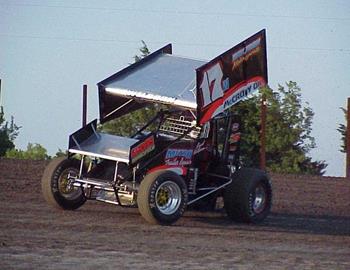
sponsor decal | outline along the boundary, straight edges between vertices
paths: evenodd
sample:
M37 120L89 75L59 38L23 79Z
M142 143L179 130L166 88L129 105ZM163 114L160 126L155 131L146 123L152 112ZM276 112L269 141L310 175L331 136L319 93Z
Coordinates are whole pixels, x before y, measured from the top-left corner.
M130 154L131 163L134 163L155 149L154 135L153 137L153 135L147 138L131 149Z
M165 164L170 165L187 165L191 164L193 151L192 149L168 149L165 156Z
M244 99L250 94L256 91L263 83L261 80L255 80L237 89L230 96L224 97L223 104L223 110L225 110L230 107L242 100Z
M249 44L244 48L242 48L236 52L232 54L232 58L233 68L231 69L239 68L242 64L243 62L248 60L253 56L260 53L261 47L261 38L258 38Z
M218 99L209 106L205 111L200 121L200 124L203 124L220 113L229 108L240 101L248 97L252 93L256 91L260 87L266 85L265 81L261 76L257 76L234 87L225 92L224 96Z

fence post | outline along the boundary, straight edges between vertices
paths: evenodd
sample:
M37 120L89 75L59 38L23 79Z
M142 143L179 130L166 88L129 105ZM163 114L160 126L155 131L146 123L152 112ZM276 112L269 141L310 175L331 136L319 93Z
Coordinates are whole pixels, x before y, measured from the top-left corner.
M84 127L86 125L87 121L87 86L85 83L83 86L82 104L82 127Z
M266 97L263 93L261 101L261 116L260 114L261 120L260 140L260 169L265 170L266 170L266 122L267 110L266 101Z
M346 178L350 178L350 97L348 97L347 102L347 120L346 137Z
M2 89L1 86L2 88L1 82L2 84L2 80L0 78L0 108L2 105Z

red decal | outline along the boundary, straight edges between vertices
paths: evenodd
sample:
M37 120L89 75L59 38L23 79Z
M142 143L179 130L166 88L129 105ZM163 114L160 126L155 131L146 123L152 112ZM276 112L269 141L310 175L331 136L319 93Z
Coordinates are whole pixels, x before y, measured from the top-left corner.
M148 174L157 171L162 170L166 170L174 172L179 175L186 175L187 173L187 169L186 167L178 166L164 165L160 165L162 166L158 166L151 169L147 172Z
M132 149L130 155L132 163L133 162L135 162L150 152L154 150L155 146L154 140L154 136L151 136Z

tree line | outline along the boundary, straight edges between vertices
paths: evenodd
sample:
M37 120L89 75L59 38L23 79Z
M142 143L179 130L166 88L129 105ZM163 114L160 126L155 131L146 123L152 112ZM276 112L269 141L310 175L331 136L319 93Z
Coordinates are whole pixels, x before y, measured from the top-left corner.
M37 143L28 143L26 150L20 150L15 147L15 140L19 134L20 129L21 127L16 125L14 121L14 117L12 115L10 121L5 120L3 107L0 107L0 157L19 159L45 160L53 158L47 154L47 150L41 145ZM65 152L59 149L58 150L54 157L59 156L65 155Z

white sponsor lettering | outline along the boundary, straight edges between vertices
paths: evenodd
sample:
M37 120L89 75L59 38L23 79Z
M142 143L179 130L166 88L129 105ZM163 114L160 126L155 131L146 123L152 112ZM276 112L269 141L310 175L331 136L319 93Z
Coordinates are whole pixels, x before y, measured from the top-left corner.
M165 164L170 165L187 165L191 164L192 160L191 162L193 151L194 150L184 149L168 149L168 150L165 157Z
M205 145L205 141L201 142L198 142L193 152L194 155L197 154L202 151L206 149Z
M244 86L240 88L236 91L230 96L225 99L223 103L223 108L224 110L232 106L248 96L250 94L254 92L260 87L260 82L258 81L254 81L256 82L251 82Z

